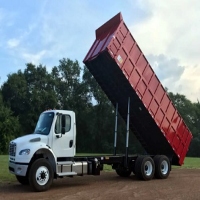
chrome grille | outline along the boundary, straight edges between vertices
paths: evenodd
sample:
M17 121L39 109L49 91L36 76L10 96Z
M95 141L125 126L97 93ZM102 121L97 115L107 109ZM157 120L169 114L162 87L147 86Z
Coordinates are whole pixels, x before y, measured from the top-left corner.
M15 156L16 154L16 143L12 142L11 142L9 146L9 155L11 156Z

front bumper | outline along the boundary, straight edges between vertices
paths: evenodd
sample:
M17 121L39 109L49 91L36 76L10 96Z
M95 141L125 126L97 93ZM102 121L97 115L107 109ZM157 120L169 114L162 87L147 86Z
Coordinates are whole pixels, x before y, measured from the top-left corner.
M17 163L10 161L9 162L9 169L10 173L21 176L26 176L26 175L28 168L28 164L24 163Z

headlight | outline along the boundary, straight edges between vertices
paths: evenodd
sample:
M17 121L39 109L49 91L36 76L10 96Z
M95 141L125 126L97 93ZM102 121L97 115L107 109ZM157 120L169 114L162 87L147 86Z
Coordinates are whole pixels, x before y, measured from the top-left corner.
M30 153L30 149L24 149L20 151L19 154L20 155L29 155Z

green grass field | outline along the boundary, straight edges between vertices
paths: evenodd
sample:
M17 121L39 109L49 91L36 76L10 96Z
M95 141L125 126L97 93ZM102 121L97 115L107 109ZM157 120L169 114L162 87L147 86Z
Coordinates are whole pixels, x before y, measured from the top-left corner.
M11 182L16 180L15 176L10 173L9 174L8 165L8 155L0 155L0 183L7 182Z
M16 179L14 175L10 173L9 174L8 167L8 155L0 155L0 184L3 183L7 182L11 182L16 181ZM181 167L177 167L180 168L196 169L200 169L200 158L185 157L184 163ZM112 167L109 165L104 165L104 171L112 171ZM78 154L78 156L82 156L87 154ZM90 155L92 155L91 153ZM97 155L96 153L95 155ZM177 168L176 166L175 168Z
M200 169L200 158L186 157L184 161L184 164L180 167L183 168L198 169Z

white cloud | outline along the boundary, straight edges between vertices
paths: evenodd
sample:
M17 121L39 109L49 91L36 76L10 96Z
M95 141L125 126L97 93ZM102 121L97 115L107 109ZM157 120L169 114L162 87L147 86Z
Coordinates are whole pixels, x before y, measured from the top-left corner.
M87 7L87 3L82 1L70 2L69 1L62 4L55 6L56 2L52 2L46 5L47 12L41 14L40 38L42 45L47 46L49 51L49 56L54 56L55 59L60 59L64 56L73 59L75 58L78 59L77 56L80 55L80 50L84 46L86 49L85 45L81 45L89 38L87 33L88 28L87 24L89 20L92 24L94 22L91 17L91 13L87 13L88 8ZM48 9L50 7L55 7L54 12ZM89 35L94 35L94 29ZM91 40L93 41L94 36ZM67 12L65 11L67 7Z
M7 42L7 44L9 48L13 48L18 46L20 42L20 40L18 39L12 38L14 39L9 39Z
M148 5L147 10L151 10L152 13L149 18L135 25L133 24L130 28L134 36L142 48L147 54L151 53L156 54L166 54L171 57L177 57L182 63L187 64L195 64L199 61L199 57L196 52L200 52L200 42L199 37L200 31L199 20L200 16L199 9L200 5L200 1L196 0L191 1L183 0L166 1L162 0L159 1L155 0L148 0L146 1L142 0L143 6L147 3Z
M26 62L30 62L34 64L40 64L41 60L43 59L46 54L46 50L43 50L39 52L34 54L32 53L23 53L22 56L26 61Z
M176 0L172 1L158 0L139 0L142 9L148 10L145 12L151 12L149 17L136 24L132 24L129 28L144 54L149 58L153 57L155 61L149 60L159 78L160 78L163 85L171 91L181 93L191 100L196 101L198 94L200 91L199 87L200 83L199 79L200 75L200 58L199 54L200 50L200 42L199 38L200 32L200 28L199 24L200 14L199 9L200 5L200 1L196 0L189 1L185 0ZM155 62L159 63L156 68ZM159 56L163 54L163 59Z
M164 55L162 54L157 56L152 54L151 54L147 56L148 60L151 64L151 65L159 79L161 80L161 82L168 80L175 82L179 81L180 78L184 72L185 68L179 64L179 60L175 59L170 59Z
M179 93L184 95L191 100L195 102L198 98L200 101L199 93L200 95L200 66L198 65L194 65L184 66L180 65L180 64L179 60L175 59L169 59L167 56L163 55L158 55L158 56L150 54L147 57L148 60L162 84L163 86L168 88L171 92L175 93Z
M193 66L189 66L185 67L185 70L182 76L181 77L179 84L181 88L181 92L179 92L179 93L187 95L188 98L193 101L197 101L197 99L200 100L200 78L199 80L200 74L200 67L199 65L195 65Z

